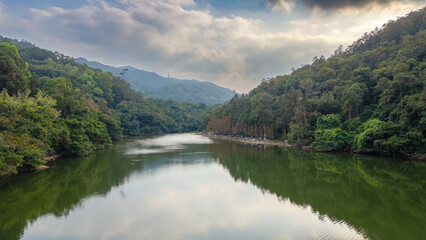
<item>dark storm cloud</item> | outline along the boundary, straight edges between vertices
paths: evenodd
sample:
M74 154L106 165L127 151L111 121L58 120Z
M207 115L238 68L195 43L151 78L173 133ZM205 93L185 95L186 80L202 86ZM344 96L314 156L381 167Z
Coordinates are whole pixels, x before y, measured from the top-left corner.
M305 6L310 7L308 8L318 7L325 10L330 10L344 8L362 8L366 6L371 4L386 5L390 3L396 1L394 0L302 0L298 2L300 2Z
M266 0L269 4L279 9L282 6L287 6L290 4L299 5L311 9L315 8L319 8L323 10L331 10L347 8L362 8L372 4L379 5L387 5L393 2L397 2L397 0Z

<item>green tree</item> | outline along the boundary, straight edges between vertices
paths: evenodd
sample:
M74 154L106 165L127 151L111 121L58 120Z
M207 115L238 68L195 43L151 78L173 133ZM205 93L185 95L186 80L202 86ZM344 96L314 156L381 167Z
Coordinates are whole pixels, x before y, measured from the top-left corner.
M360 133L354 136L353 140L354 144L354 149L359 152L389 152L382 148L384 145L389 144L388 140L393 141L397 140L397 131L398 127L395 123L391 122L385 122L378 119L371 119L364 123L360 127ZM391 139L389 138L394 137Z
M339 115L335 114L330 114L325 116L317 118L317 129L315 132L315 140L312 145L318 150L323 151L341 151L345 149L349 144L350 138L347 132L342 129L342 124Z
M0 89L6 89L11 96L20 92L24 92L28 90L30 85L30 73L28 70L28 65L21 59L16 46L12 44L7 43L3 42L5 43L0 43Z
M64 118L74 113L79 112L83 113L88 111L87 101L83 96L80 89L73 87L70 79L62 77L57 78L53 78L48 80L44 85L43 90L51 96L55 98L57 102L57 106L61 113Z
M261 136L265 138L265 127L273 122L273 117L274 117L272 109L272 103L273 99L271 95L267 93L263 92L263 93L258 94L254 97L251 100L251 105L253 106L253 110L251 116L252 116L252 120L256 125L261 126L262 131Z
M348 88L343 92L343 100L344 102L342 108L344 112L348 113L348 118L350 122L354 112L354 116L358 115L359 108L362 102L363 96L363 92L359 84L355 83Z

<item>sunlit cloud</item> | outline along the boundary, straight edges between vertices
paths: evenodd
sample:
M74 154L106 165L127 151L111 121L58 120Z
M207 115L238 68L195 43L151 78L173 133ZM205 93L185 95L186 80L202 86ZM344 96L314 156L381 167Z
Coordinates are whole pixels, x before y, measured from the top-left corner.
M138 0L120 0L114 1L92 0L77 8L68 9L56 6L40 9L36 5L28 9L28 14L8 16L8 24L0 24L0 34L30 41L41 47L61 52L74 57L83 57L116 66L130 65L165 75L169 71L173 77L211 81L223 86L242 92L247 92L258 84L262 78L290 73L291 68L310 63L314 56L329 55L340 45L347 46L364 33L382 25L388 20L405 14L421 7L421 3L415 1L409 2L392 1L386 5L378 0L381 4L370 5L369 11L362 11L356 6L331 13L324 13L320 11L299 12L296 2L288 0L267 0L272 12L264 11L261 20L258 13L254 14L217 16L212 13L209 8L204 9L192 0L168 0L160 1ZM282 14L271 9L285 9ZM304 1L305 5L314 6L308 1ZM320 6L325 7L328 1L324 1ZM0 11L5 8L0 5ZM2 13L0 19L5 18Z

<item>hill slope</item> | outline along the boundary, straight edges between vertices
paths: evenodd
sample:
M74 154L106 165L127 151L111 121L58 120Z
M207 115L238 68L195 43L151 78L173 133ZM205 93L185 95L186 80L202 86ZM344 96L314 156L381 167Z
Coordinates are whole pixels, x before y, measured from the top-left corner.
M130 66L116 67L105 65L95 61L89 61L83 58L76 58L75 61L93 68L97 68L103 71L110 72L115 76L120 76L135 89L144 93L153 98L168 99L181 102L200 103L204 103L208 105L212 105L225 102L232 98L237 93L229 89L221 87L209 82L203 82L195 80L184 80L173 78L166 78L161 76L154 72L150 72L138 69ZM123 75L123 69L127 69Z
M0 37L0 175L16 173L19 169L38 166L46 162L45 158L60 155L83 155L102 147L125 135L155 134L196 131L200 125L207 125L207 117L203 114L207 109L206 104L183 103L147 98L141 93L132 89L124 80L109 73L77 63L71 58L59 53L38 48L27 42Z
M344 51L340 46L328 60L323 56L314 59L313 64L303 66L289 75L279 76L261 84L246 95L234 98L217 112L209 122L208 130L223 134L231 134L248 136L287 139L291 142L301 144L312 144L317 150L330 151L346 151L397 154L419 154L424 156L426 152L426 50L425 9L421 9L395 21L391 21L381 29L376 29L360 38Z

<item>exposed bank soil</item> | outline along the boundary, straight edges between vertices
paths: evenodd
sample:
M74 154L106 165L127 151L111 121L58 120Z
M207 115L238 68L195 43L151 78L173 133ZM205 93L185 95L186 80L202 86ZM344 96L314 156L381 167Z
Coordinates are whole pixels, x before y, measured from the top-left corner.
M315 151L315 149L311 146L302 146L298 145L290 144L289 143L277 140L262 140L253 138L231 137L233 136L219 135L206 133L202 133L202 135L213 139L217 139L237 142L254 145L255 145L278 146L288 148L300 149L310 151ZM377 156L398 157L405 158L412 161L426 162L426 156L424 155L417 154L407 155L390 155L376 154L372 154Z
M48 169L50 167L46 165L41 165L33 167L34 166L27 165L23 165L18 168L18 173L29 172L36 172ZM54 155L50 156L47 156L44 158L47 164L52 161L54 161L62 157L62 155ZM8 176L13 175L15 174L5 174L5 176Z
M287 143L282 141L276 140L263 140L252 138L233 137L231 136L219 135L204 133L201 135L203 135L210 138L215 139L225 140L238 142L247 144L256 145L277 146L288 148L297 148L305 150L313 150L311 146L299 146Z
M50 162L58 159L64 156L60 154L56 155L48 156L45 157L46 162Z

